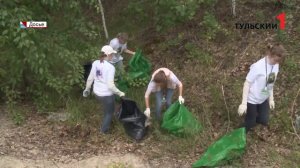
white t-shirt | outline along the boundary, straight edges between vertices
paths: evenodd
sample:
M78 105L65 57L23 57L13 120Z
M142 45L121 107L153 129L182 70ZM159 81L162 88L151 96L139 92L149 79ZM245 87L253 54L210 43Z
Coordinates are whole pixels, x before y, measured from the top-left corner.
M260 104L262 103L269 98L270 92L273 88L276 79L275 79L279 71L279 64L271 65L267 63L267 59L266 56L255 63L251 65L250 70L246 78L246 79L250 84L250 88L248 96L247 102L253 104Z
M90 76L91 74L94 80L93 91L97 96L109 96L113 95L113 92L109 89L108 84L109 82L114 81L115 67L110 63L104 60L101 64L100 60L97 60L93 62L91 71L90 72Z
M108 62L112 63L116 63L123 60L123 57L121 55L126 48L127 50L127 43L123 44L120 43L118 38L115 38L111 40L109 45L116 51L118 52L115 54L113 54L113 57L111 61Z
M173 72L171 72L169 77L168 78L167 84L167 88L174 89L176 89L176 86L181 84L181 83L177 77ZM157 92L161 90L160 86L158 86L152 79L148 85L148 87L145 94L145 97L149 97L150 93L153 92Z

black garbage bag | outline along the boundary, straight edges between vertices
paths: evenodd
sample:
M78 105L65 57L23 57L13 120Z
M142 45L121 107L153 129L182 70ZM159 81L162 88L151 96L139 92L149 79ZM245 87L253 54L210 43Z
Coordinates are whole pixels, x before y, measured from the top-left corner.
M145 136L147 131L147 127L145 127L145 122L147 118L140 110L137 105L135 101L127 99L122 99L121 102L121 107L118 116L119 121L122 123L126 133L131 137L136 140L140 140Z
M84 71L83 77L85 82L86 82L92 67L92 62L87 62L87 63L83 65Z

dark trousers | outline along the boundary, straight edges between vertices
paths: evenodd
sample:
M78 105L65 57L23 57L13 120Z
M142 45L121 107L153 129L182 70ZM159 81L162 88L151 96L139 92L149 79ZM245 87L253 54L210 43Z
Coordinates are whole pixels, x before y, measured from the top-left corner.
M103 133L107 133L109 130L113 115L115 106L115 99L114 95L110 96L106 96L100 97L101 96L96 96L97 100L101 102L104 112L103 120L102 121L102 125L100 129L101 132Z
M244 125L246 129L246 133L247 132L252 129L251 128L255 127L257 123L261 124L265 126L267 126L269 118L269 103L267 99L266 101L261 104L253 104L247 103L247 112L245 117L245 121L243 125Z

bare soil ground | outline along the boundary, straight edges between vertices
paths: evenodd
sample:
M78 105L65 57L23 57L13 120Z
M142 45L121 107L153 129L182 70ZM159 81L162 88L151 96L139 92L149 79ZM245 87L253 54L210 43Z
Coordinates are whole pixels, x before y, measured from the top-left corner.
M126 167L150 167L146 160L142 156L129 152L100 151L102 150L101 146L93 146L87 142L85 145L80 144L79 140L75 138L74 139L58 138L62 136L62 127L56 126L52 127L48 125L46 120L41 117L38 117L34 119L30 119L27 123L20 127L15 126L7 116L0 113L0 166L2 168L40 168L44 167L51 168L87 168L123 166ZM115 146L111 148L118 148L115 140L112 140Z

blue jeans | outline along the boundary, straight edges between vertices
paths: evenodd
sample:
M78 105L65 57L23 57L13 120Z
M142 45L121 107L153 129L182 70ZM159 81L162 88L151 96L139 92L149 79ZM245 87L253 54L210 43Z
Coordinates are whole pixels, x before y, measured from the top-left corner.
M114 113L115 105L115 96L113 95L111 96L96 96L96 98L102 105L103 106L104 114L102 122L102 127L101 125L100 131L103 133L107 133L109 130L112 119L113 113Z
M160 91L156 92L155 91L156 97L156 117L159 121L161 118L161 113L163 102L162 104L163 94L163 90ZM168 109L171 104L172 98L174 91L174 89L167 89L166 94L166 105Z
M269 103L267 99L266 101L261 104L253 104L247 103L247 112L245 118L244 125L246 129L247 132L253 128L257 123L262 124L262 125L267 126L269 118Z

